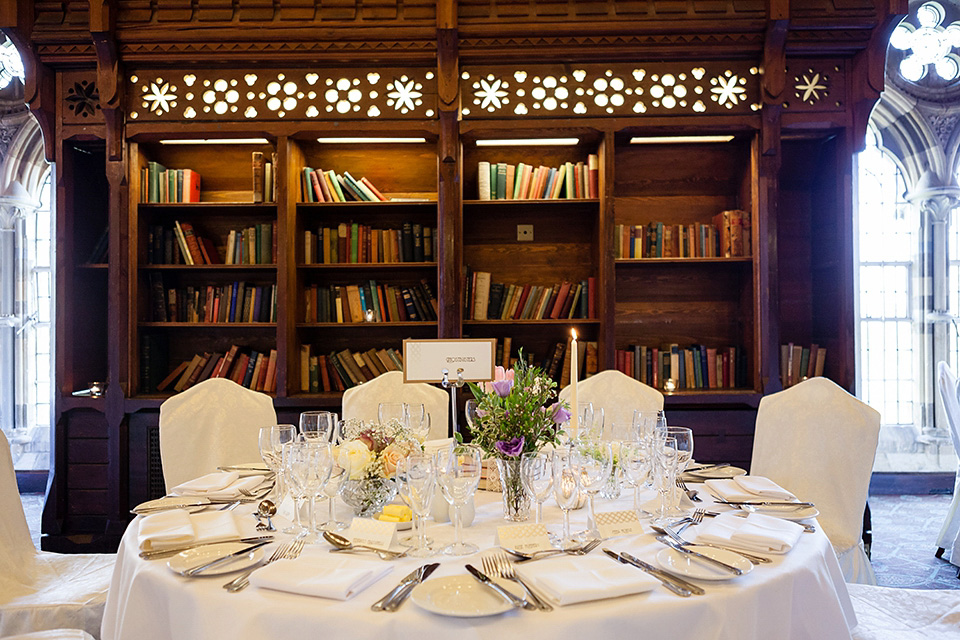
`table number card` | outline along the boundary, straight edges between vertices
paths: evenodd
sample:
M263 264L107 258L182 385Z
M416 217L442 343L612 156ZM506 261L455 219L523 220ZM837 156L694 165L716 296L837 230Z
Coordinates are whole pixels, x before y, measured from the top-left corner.
M597 527L602 538L606 538L618 536L642 534L644 531L636 512L632 510L624 510L600 513L596 514Z
M397 523L381 521L365 518L354 517L348 530L344 532L345 537L355 544L368 546L384 550L391 550L395 543Z
M503 547L524 552L531 552L554 548L549 540L545 524L516 524L497 527L497 543Z

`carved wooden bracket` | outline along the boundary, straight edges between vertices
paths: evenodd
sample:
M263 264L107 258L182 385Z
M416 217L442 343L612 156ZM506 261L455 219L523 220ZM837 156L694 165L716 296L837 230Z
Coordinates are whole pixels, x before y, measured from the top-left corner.
M97 82L101 110L107 127L107 153L110 160L122 160L124 146L123 75L117 52L115 35L116 13L115 0L100 0L90 2L90 30L97 57Z

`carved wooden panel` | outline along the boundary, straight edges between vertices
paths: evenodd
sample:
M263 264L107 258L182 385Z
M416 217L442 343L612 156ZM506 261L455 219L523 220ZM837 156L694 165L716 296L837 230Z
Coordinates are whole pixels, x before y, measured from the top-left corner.
M436 18L436 2L429 0L164 0L158 3L147 0L118 0L118 21L121 25L135 23L166 22L222 22L229 23L235 20L242 22L268 22L287 23L300 21L319 22L357 23L364 26L388 23L396 24L434 22Z
M436 76L434 71L425 69L357 69L327 70L199 70L186 73L167 70L136 70L128 76L128 117L137 121L239 121L335 119L362 119L379 120L436 118Z
M845 67L843 61L796 59L789 59L787 63L786 85L783 107L791 111L842 111L846 109L846 88Z
M637 19L648 18L668 18L672 20L694 20L721 14L729 18L763 18L765 14L765 3L761 0L579 0L572 2L553 0L458 0L459 21L464 24L522 19L529 22L553 21L557 22L604 21L621 21L625 18Z
M536 117L670 115L748 113L760 107L759 69L746 62L727 63L709 62L701 63L653 63L633 63L566 65L467 66L461 73L462 114L464 118Z
M60 99L64 104L62 111L62 120L64 124L80 124L103 123L104 119L101 110L95 72L91 71L67 71L62 73L60 85L61 94Z

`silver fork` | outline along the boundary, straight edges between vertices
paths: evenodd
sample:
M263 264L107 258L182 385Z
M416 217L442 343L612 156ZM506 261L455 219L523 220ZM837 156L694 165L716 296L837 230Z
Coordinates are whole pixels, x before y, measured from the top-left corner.
M519 584L524 588L529 600L538 608L542 611L550 611L554 608L545 599L541 597L521 578L516 573L513 565L505 553L501 551L496 551L490 556L491 564L496 570L498 575L505 579L513 581ZM482 559L485 563L487 558Z
M503 578L499 567L492 556L485 556L481 558L481 563L484 573L489 577L494 578L498 577ZM538 608L538 604L528 599L524 601L523 607L526 609L531 610ZM526 585L522 585L529 596L530 592L526 589Z
M230 593L238 592L249 586L249 576L257 569L267 565L280 559L294 559L298 557L302 551L304 543L302 539L296 539L278 547L270 557L263 563L245 572L230 582L222 586Z
M702 502L702 500L697 494L696 490L689 489L685 482L682 479L678 478L676 480L676 486L684 492L691 501L698 502Z
M691 515L676 532L678 535L690 526L700 524L703 520L705 513L705 509L697 508Z

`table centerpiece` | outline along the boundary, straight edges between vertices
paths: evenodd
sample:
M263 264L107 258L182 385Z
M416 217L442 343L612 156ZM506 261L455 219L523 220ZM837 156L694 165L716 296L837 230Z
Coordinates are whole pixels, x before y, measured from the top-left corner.
M380 511L396 494L397 488L393 479L398 461L412 453L422 451L422 444L397 418L382 423L372 422L367 423L354 419L343 421L341 430L342 442L336 447L335 458L347 475L341 485L340 496L354 511L357 516L368 517Z

